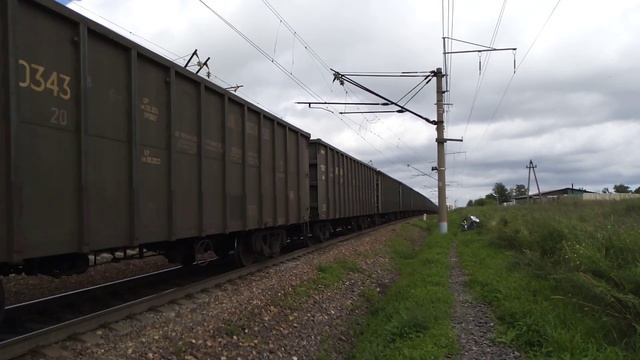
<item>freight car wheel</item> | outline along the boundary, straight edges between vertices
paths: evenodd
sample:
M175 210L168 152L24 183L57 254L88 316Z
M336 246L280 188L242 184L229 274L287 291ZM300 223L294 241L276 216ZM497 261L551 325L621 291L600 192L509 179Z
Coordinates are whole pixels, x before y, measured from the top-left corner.
M248 266L254 263L256 259L256 252L254 251L253 242L251 238L236 238L235 254L236 262L241 266Z
M326 230L327 228L325 225L321 224L317 224L313 226L312 232L312 236L310 240L311 241L310 245L311 245L323 242L327 240L328 238Z
M331 230L330 226L325 226L324 231L324 237L325 241L331 238Z
M216 255L220 258L224 258L228 257L230 253L234 250L236 244L232 241L227 239L222 240L221 238L221 240L217 240L213 242L213 250Z

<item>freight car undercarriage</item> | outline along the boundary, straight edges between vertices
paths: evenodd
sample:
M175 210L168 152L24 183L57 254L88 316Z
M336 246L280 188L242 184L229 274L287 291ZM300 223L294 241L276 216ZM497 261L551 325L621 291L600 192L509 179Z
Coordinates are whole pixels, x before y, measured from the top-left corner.
M131 261L159 255L166 257L169 262L186 266L197 264L205 264L217 258L226 258L232 255L239 266L247 266L262 260L279 256L284 246L291 244L308 246L326 241L334 235L363 230L386 222L422 213L417 211L370 216L366 216L320 221L275 228L218 235L200 238L184 239L172 242L168 241L146 244L133 248L106 249L89 254L77 253L59 255L25 260L17 264L0 264L0 276L19 275L29 276L44 275L56 278L82 274L92 267L112 262ZM0 282L0 322L5 305L4 289Z

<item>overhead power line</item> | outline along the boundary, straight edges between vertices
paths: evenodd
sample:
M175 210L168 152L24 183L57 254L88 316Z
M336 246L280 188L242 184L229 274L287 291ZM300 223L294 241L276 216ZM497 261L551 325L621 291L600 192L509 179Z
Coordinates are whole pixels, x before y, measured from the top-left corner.
M310 88L283 65L253 41L230 22L220 15L217 11L212 8L203 0L198 0L200 3L221 21L235 32L263 56L268 60L295 83L304 90L315 98L319 100L322 98L317 93Z
M278 20L280 25L284 25L287 30L293 35L294 39L298 40L305 50L309 53L311 57L319 66L325 70L331 70L328 64L300 34L268 0L262 0L265 5ZM376 74L382 77L424 77L416 74L429 74L429 71L374 71L370 72L348 72L356 76L363 74ZM356 107L356 111L349 112L345 111L338 112L338 114L360 114L366 124L372 124L381 120L376 114L373 121L366 116L368 114L375 114L378 112L370 112ZM368 126L359 125L349 118L344 118L357 125L359 130L363 130L373 135L383 141L388 141L374 131ZM405 147L413 151L418 151L414 146L408 144L400 138L399 142ZM423 85L404 105L410 102L424 87ZM352 95L345 86L344 90L346 98L350 98ZM316 108L331 112L332 110L320 107L313 107L309 105L310 108ZM330 92L334 92L330 84L328 86ZM354 96L357 100L359 96Z
M201 4L221 21L230 28L276 67L304 91L318 101L325 101L321 96L307 85L299 78L284 66L256 43L211 7L203 0L198 0ZM384 157L388 159L387 155L369 141L359 132L355 129L342 117L337 114L337 111L330 111L333 115L341 121L365 142Z
M487 130L495 118L505 98L516 75L521 66L523 65L531 51L536 44L541 35L550 21L553 15L561 2L561 0L558 0L548 15L545 21L531 44L528 48L519 64L517 65L515 70L508 82L490 118L490 120L485 127L481 135L477 144L479 144L479 141L484 138Z
M465 136L472 116L475 109L475 106L488 68L491 56L489 52L481 64L481 74L479 75L469 112L467 117L465 127L463 133L463 137ZM507 3L507 0L503 0L503 3L494 28L490 42L490 47L494 46L504 15Z
M297 40L309 54L316 64L322 69L326 71L330 71L329 65L319 53L313 49L313 48L300 34L268 0L263 0L263 2L268 9L276 18L279 22L279 28L282 24L293 36L294 40ZM388 141L366 126L359 125L354 121L347 117L346 119L351 122L361 130L363 130L375 136L383 141ZM387 76L396 74L405 75L425 73L429 73L425 71L409 71L405 72L368 72L370 73L383 74ZM356 113L360 114L366 123L370 124L379 121L379 117L375 116L376 121L371 120L365 115L369 112L361 111L355 112ZM330 112L337 112L326 108L318 107L312 107L314 108L321 109ZM346 97L349 98L352 94L344 87ZM333 92L331 85L327 83L330 92ZM401 141L406 146L410 148L412 147ZM338 112L339 115L345 112ZM326 79L321 74L323 80ZM355 99L359 99L356 95Z
M174 57L179 57L175 60L179 60L187 57L191 55L191 53L184 56L170 50L155 42L135 33L132 31L124 27L101 15L89 9L75 1L72 5L78 7L93 15L98 17L103 20L113 25L127 33L132 36L137 37L143 40L157 48L162 50ZM165 54L164 57L173 61L173 59Z
M299 34L280 13L270 4L268 0L263 0L263 2L267 7L282 23L304 47L319 64L328 70L330 67L324 59L303 39Z

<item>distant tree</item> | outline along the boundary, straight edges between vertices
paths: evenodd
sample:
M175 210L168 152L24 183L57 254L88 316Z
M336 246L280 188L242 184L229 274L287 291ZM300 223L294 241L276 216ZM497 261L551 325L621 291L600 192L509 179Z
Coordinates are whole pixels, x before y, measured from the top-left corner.
M510 189L510 190L512 197L526 196L527 194L527 188L522 184L516 184L514 188Z
M610 191L608 187L604 187L601 192L604 194L606 194L610 193Z
M468 207L472 207L474 205L474 201L472 200L470 200L468 201L466 206Z
M506 186L502 183L499 182L494 185L493 189L493 193L497 198L499 203L509 202L511 200L511 196L509 191Z
M630 187L626 185L622 184L616 184L618 185L614 185L613 188L615 193L630 193L631 191Z
M476 199L474 202L474 206L479 206L477 207L485 206L490 203L494 203L495 201L495 200L488 202L486 198L479 198L481 199Z
M633 193L636 194L640 194L640 185L639 187L635 189Z

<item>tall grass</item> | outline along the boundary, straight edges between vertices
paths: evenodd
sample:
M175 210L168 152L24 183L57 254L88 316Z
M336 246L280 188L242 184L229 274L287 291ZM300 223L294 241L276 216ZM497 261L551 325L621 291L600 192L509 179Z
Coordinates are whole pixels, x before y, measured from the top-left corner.
M634 352L638 350L640 330L640 200L627 200L616 202L561 201L553 203L501 208L471 208L460 211L457 216L472 214L480 217L483 225L476 235L486 237L495 246L507 249L517 255L513 258L518 264L530 270L532 274L551 279L556 286L555 300L575 304L600 317L617 343Z

